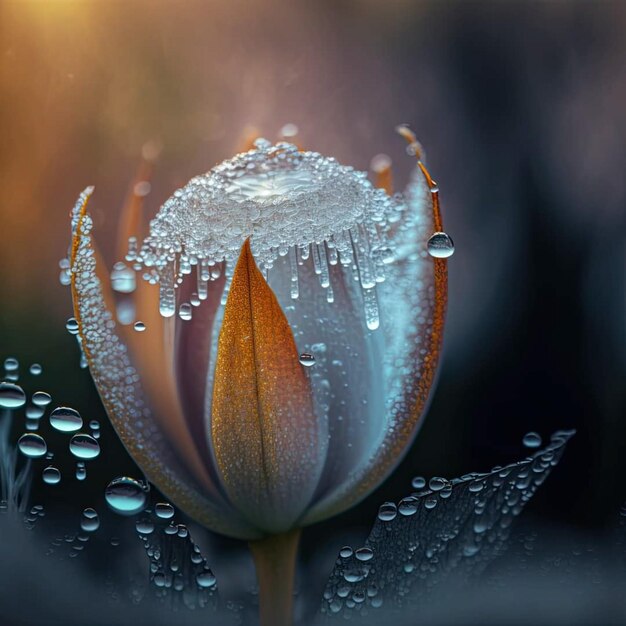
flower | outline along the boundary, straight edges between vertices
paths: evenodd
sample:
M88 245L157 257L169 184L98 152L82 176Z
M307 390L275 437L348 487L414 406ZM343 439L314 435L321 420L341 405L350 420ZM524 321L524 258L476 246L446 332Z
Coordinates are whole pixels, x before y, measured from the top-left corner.
M110 419L128 450L150 480L183 511L212 530L251 541L311 524L348 509L372 491L394 468L413 440L428 400L441 347L447 286L446 259L454 248L441 226L437 188L421 160L421 149L406 126L401 129L419 163L403 195L392 195L390 163L382 157L375 159L376 185L363 173L316 153L299 150L295 145L258 140L253 147L192 180L163 204L139 246L141 199L147 181L139 180L123 221L124 259L108 275L95 247L87 204L94 188L85 189L72 212L71 286L81 346Z

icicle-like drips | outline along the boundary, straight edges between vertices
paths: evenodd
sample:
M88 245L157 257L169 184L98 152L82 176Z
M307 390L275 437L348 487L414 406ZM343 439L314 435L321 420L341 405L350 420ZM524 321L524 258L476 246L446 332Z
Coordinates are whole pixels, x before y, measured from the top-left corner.
M355 271L362 291L364 316L368 329L375 330L379 325L376 285L385 280L385 265L393 261L394 255L388 235L404 206L400 196L390 197L384 190L375 188L363 173L314 152L300 152L295 145L282 142L274 145L264 140L258 140L255 149L224 162L175 192L151 222L150 233L139 250L129 244L129 256L145 268L144 278L160 285L160 313L168 318L176 313L176 288L196 266L197 300L207 299L209 281L216 280L224 270L227 279L221 302L226 300L233 269L243 241L250 237L256 263L267 277L279 256L288 256L291 280L290 295L295 300L300 297L299 265L311 264L328 301L333 303L334 295L330 267L339 265L349 272ZM189 309L184 302L181 317L185 319Z

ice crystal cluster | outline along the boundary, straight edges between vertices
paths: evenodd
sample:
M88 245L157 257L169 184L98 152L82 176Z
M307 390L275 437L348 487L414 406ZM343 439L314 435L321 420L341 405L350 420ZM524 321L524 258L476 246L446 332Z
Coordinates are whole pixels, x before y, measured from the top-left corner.
M363 291L366 320L371 330L379 325L375 291L376 284L385 280L385 265L393 261L393 252L388 237L393 224L398 221L404 206L399 197L389 197L384 190L375 188L364 173L314 152L302 152L294 145L282 142L274 145L264 140L258 140L255 149L223 162L206 174L194 178L167 201L151 223L150 234L134 259L146 269L144 278L160 285L160 309L163 316L175 315L175 288L197 265L197 293L199 300L206 297L208 281L220 276L223 261L229 279L244 240L250 236L255 260L266 275L280 256L289 256L291 271L291 298L299 297L298 266L311 257L322 288L327 289L327 300L334 300L329 267L339 264L352 270Z

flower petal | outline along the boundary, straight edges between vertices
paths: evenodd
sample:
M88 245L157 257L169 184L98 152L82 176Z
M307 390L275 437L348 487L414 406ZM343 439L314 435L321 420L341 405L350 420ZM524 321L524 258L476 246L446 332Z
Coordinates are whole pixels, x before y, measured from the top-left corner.
M393 236L392 242L396 253L396 260L389 266L387 279L378 285L381 326L380 332L384 333L385 355L380 374L384 381L386 404L385 409L387 426L367 463L353 471L336 489L320 499L305 516L303 523L310 524L348 509L363 498L385 479L401 459L416 435L433 383L441 350L447 295L447 259L431 258L427 251L427 242L434 229L441 230L437 191L431 192L428 182L433 182L417 169L407 191L407 213L402 223Z
M96 255L91 235L92 221L86 210L87 202L91 193L90 189L83 193L72 216L73 237L71 258L72 290L75 317L78 322L82 346L93 378L111 420L124 444L150 480L155 484L180 508L199 522L219 532L243 539L252 539L259 536L259 532L237 516L223 503L212 497L206 484L188 470L188 466L180 460L180 455L161 428L167 420L157 420L142 388L140 376L131 362L127 348L116 333L116 325L106 304L107 282L100 280L97 274Z
M319 435L308 378L301 364L291 329L275 296L257 267L247 239L234 272L220 333L214 379L211 426L213 444L219 471L229 497L235 506L267 532L280 532L289 529L303 512L313 494L321 471Z

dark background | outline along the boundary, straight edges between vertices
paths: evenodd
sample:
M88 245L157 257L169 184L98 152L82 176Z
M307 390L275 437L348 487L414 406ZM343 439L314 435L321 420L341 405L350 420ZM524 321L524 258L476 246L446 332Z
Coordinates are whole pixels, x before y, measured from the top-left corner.
M521 436L534 429L547 438L554 429L575 428L578 432L560 465L529 506L531 515L553 525L600 532L612 525L625 498L624 343L624 257L626 97L626 4L619 2L384 2L346 0L323 2L47 2L5 2L0 5L0 233L0 344L2 355L44 364L41 384L59 404L69 404L103 425L103 457L90 464L88 482L65 481L57 490L56 506L72 511L102 502L102 488L117 474L139 475L109 426L87 372L78 370L78 352L63 323L72 312L69 291L58 284L58 260L65 254L69 235L68 211L82 187L95 183L94 211L99 244L112 264L117 217L144 143L157 140L164 146L147 203L153 213L178 185L234 153L247 125L273 139L284 122L297 123L304 145L366 170L373 155L383 151L393 157L397 184L401 189L412 165L393 129L398 122L410 122L426 150L430 169L440 185L445 227L455 240L456 252L450 263L449 309L444 360L430 410L417 440L393 476L359 507L306 532L303 553L306 560L321 542L352 528L367 530L380 502L406 496L414 474L454 476L522 458ZM49 492L36 481L35 496L49 499Z

